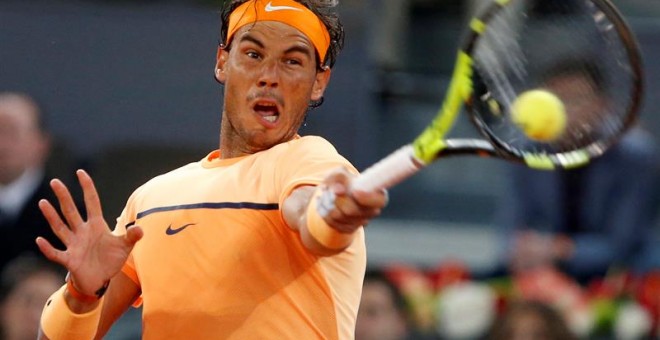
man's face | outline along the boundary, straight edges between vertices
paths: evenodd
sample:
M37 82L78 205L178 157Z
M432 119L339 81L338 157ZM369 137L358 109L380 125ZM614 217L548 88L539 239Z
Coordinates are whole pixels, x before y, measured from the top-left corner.
M17 98L12 97L10 98L0 99L0 184L8 184L20 176L28 167L35 166L43 156L45 143L45 138L37 127L36 114L33 107L25 102Z
M356 340L398 340L406 338L407 327L403 312L398 310L393 297L388 287L384 283L377 281L365 281L356 324Z
M222 146L242 154L249 154L270 148L275 145L292 139L303 122L310 100L321 99L331 71L317 72L316 56L314 47L304 34L289 25L277 22L267 21L244 26L235 35L229 52L223 51L219 52L216 70L216 78L225 85L224 108L221 136Z
M0 323L6 336L12 339L36 339L39 327L39 321L43 307L49 296L58 289L61 285L62 278L50 272L39 272L33 274L17 285L9 294L0 307Z

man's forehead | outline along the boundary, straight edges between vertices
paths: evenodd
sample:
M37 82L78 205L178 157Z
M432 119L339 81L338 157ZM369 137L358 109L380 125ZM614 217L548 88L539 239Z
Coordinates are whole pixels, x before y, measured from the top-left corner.
M263 34L274 35L279 38L284 38L288 37L293 38L302 38L306 44L312 46L310 39L302 32L296 28L285 23L274 21L261 21L241 27L237 32L236 35L240 39L243 35L255 33L256 35Z
M253 25L248 25L239 29L235 34L234 43L245 41L250 41L258 44L264 47L271 46L275 44L291 45L285 48L296 46L298 49L303 48L309 50L310 55L314 50L314 46L307 36L296 28L283 23L271 21L258 22Z

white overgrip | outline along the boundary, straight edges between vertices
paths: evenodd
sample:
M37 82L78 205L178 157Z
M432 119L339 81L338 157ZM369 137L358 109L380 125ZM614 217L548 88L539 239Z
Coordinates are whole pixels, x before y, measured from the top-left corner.
M390 188L401 182L414 174L424 167L423 163L415 158L412 144L408 144L398 149L386 157L371 166L362 172L352 183L352 190L371 191L378 189L385 189Z
M359 176L355 178L351 184L351 190L371 191L390 188L416 173L424 166L423 162L416 160L412 144L408 144L398 149L392 153L363 171ZM318 198L317 207L319 215L324 218L335 208L336 197L333 191L328 190L324 190Z

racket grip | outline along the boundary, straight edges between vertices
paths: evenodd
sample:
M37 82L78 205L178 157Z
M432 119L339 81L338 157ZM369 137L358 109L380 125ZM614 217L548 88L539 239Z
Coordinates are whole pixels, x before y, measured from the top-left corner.
M398 149L386 157L371 166L362 172L352 183L352 189L364 191L373 191L377 189L387 189L392 187L414 174L423 168L424 164L415 158L412 144L408 144Z

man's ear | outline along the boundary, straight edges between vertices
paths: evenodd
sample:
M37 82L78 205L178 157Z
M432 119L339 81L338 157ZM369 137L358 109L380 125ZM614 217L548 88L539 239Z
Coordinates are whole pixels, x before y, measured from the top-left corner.
M224 84L226 78L225 71L224 73L226 63L228 56L228 52L221 46L219 46L217 51L216 62L214 73L214 77L219 83Z
M322 71L317 72L310 99L313 101L317 101L321 99L327 86L330 79L331 74L331 70L329 67L325 67Z

